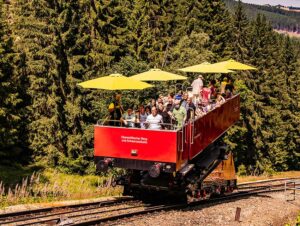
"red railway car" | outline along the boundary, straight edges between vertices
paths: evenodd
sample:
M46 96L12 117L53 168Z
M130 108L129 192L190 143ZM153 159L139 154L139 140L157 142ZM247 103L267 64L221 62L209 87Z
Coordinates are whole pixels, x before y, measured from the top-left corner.
M118 179L117 183L124 186L124 194L133 195L140 195L150 191L166 191L167 193L184 194L190 200L207 198L212 193L222 193L232 190L236 183L232 155L226 151L226 147L221 143L219 138L236 122L240 119L240 95L235 95L220 106L215 108L203 116L189 120L182 128L174 130L154 130L135 128L116 127L101 125L95 125L94 150L95 161L98 170L105 170L109 166L127 169L127 173ZM212 182L212 175L219 175L218 183Z

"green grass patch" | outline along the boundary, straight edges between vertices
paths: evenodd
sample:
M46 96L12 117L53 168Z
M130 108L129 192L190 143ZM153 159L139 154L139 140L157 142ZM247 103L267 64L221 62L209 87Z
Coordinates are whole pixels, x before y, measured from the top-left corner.
M55 201L94 198L109 196L114 196L121 195L122 191L122 187L111 187L112 178L111 174L107 176L85 175L71 175L52 170L44 170L34 171L35 167L1 167L0 182L0 207L4 207L17 204L23 204Z
M248 182L260 180L274 179L279 178L289 178L300 177L300 171L289 171L287 172L276 172L271 175L267 175L253 176L239 176L237 177L238 183Z

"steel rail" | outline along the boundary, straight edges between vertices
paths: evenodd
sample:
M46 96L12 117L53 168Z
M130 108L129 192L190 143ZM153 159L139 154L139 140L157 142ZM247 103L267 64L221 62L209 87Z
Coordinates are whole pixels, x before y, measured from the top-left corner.
M40 217L48 217L56 215L61 214L76 212L80 211L89 210L101 207L108 206L124 202L124 201L128 201L135 200L131 197L120 197L119 199L113 200L104 201L92 202L77 204L67 205L55 207L51 207L39 209L21 211L17 212L12 212L8 213L0 214L0 225L5 224L29 220ZM17 219L13 220L10 219L14 217L17 217ZM80 210L80 208L85 208L84 210ZM75 210L70 210L70 209L74 209Z
M287 181L290 180L296 180L300 179L300 177L291 177L289 178L279 178L263 180L248 182L241 183L237 184L237 186L252 185L264 183L273 182Z
M101 211L97 212L87 213L81 213L80 215L80 212L84 212L88 211L86 210L87 209L70 212L71 214L75 213L79 213L77 215L63 216L66 218L70 221L73 222L72 218L80 218L80 217L96 215L101 214L113 212L117 211L128 210L136 208L144 207L146 205L141 205L139 206L134 206L124 207L116 209L110 210L102 210L100 209L105 208L109 207L108 206L107 206L98 207ZM32 225L39 224L37 225L43 224L50 223L48 222L53 222L57 223L61 220L61 214L55 214L60 216L51 218L51 219L38 220L37 222L31 222L18 224L18 226L23 226ZM46 218L49 216L44 216L42 217L35 217L38 218ZM122 205L122 203L118 203L121 205ZM96 210L97 208L93 209ZM124 204L126 204L125 202Z
M285 186L285 183L280 184L268 185L267 184L265 185L256 186L240 187L238 185L237 189L240 190L253 189L253 188L257 189L262 188L277 187ZM300 184L300 183L296 183L294 184L288 185L288 187L295 186L299 186Z

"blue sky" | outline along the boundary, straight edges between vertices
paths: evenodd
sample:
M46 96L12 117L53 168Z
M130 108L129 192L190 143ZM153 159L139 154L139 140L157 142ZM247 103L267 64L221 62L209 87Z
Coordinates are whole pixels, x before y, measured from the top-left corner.
M300 0L241 0L242 2L256 4L262 5L263 4L278 5L278 4L286 6L289 6L300 7Z

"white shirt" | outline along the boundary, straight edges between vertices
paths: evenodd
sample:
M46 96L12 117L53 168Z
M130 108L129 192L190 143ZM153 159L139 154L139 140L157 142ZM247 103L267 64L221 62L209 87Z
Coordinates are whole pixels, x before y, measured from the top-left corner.
M161 129L161 125L158 123L162 123L162 116L158 114L155 116L154 116L151 114L147 117L146 122L150 123L149 124L149 129L155 129L153 130Z
M140 112L140 122L141 128L145 128L144 122L146 122L148 115L146 113L142 114Z
M193 89L192 93L194 94L198 94L198 96L203 87L203 82L201 78L197 78L199 79L195 79L191 85L193 88Z

